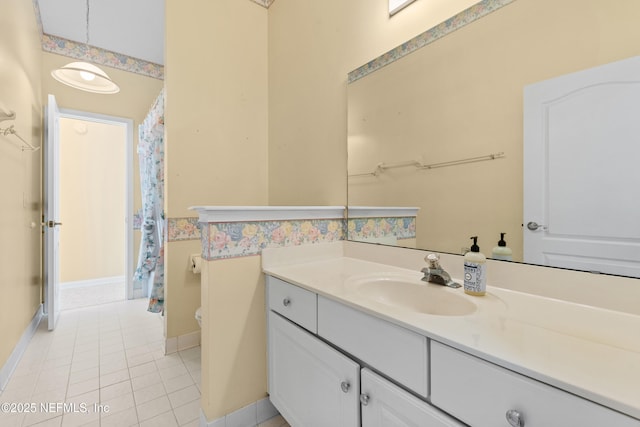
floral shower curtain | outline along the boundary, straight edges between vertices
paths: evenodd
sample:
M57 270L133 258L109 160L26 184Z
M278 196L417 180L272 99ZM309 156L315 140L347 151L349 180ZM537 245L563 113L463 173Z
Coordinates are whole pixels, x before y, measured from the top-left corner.
M158 97L144 121L139 127L139 141L137 150L139 157L142 200L141 219L141 231L142 235L138 262L134 277L134 289L141 289L149 295L149 304L148 311L157 313L163 312L164 304L164 237L165 221L163 209L164 177L164 89Z

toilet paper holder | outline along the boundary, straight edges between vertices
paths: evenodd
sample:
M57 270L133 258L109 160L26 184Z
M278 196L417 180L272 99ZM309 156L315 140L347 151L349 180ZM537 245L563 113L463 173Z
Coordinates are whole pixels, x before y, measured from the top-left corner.
M189 269L195 274L201 274L202 258L200 254L192 254L190 255L189 256Z

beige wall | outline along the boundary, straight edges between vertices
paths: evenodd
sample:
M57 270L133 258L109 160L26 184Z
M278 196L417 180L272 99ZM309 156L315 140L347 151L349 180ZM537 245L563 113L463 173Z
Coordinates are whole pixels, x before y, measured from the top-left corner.
M346 204L346 129L347 73L476 2L472 0L420 1L389 19L387 0L332 0L319 2L310 0L277 1L269 8L269 202L273 205L339 205Z
M41 152L21 151L21 142L14 136L0 136L0 355L0 367L4 366L9 356L41 303L41 230L39 225L41 220ZM15 111L17 120L0 122L0 129L14 125L19 134L33 145L40 146L42 131L42 112L40 71L41 65L40 42L32 2L20 0L3 0L0 19L0 107Z
M267 388L266 375L266 325L264 283L264 277L261 272L261 256L248 257L206 262L203 268L203 283L207 284L202 290L204 324L202 330L202 405L208 420L214 420L265 397Z
M389 172L377 179L365 178L350 179L349 197L351 204L374 205L422 206L418 218L418 247L454 253L470 245L469 236L478 235L481 249L488 256L499 239L499 232L507 232L507 241L513 250L515 260L522 260L523 87L537 81L640 54L639 2L631 0L621 0L613 4L595 0L586 1L519 0L490 15L350 85L349 96L352 101L358 100L360 112L366 111L367 122L358 114L350 118L349 165L352 171L371 171L380 161L391 162L415 159L432 163L505 152L505 159L416 172L408 168ZM401 120L388 120L389 115L399 116L398 111L402 111ZM383 100L382 106L376 104L376 98Z
M122 126L67 118L60 119L60 221L64 224L60 229L60 282L84 281L125 275L125 248L126 142L126 127Z
M267 25L267 10L249 1L223 0L213 2L205 0L190 0L185 2L168 1L166 5L166 130L166 213L168 217L198 216L188 207L196 205L258 205L267 203L267 134L267 52L266 47Z
M166 140L165 163L166 190L165 209L167 217L198 216L188 207L196 205L267 205L267 9L247 0L189 0L166 2L166 53ZM260 269L255 257L249 269L242 262L225 261L205 279L202 293L210 292L203 302L204 317L202 350L203 372L202 384L203 408L208 419L214 419L265 396L264 351L264 309L259 300L251 305L252 295L263 290L258 285ZM198 330L193 316L202 299L196 291L200 282L199 277L187 272L188 253L201 253L200 241L168 242L166 250L166 268L167 338Z

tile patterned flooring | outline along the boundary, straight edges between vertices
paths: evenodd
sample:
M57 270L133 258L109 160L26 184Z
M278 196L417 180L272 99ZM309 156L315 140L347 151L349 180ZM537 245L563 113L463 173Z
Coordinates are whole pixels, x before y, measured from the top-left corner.
M66 286L61 283L60 290L60 296L61 310L66 310L79 308L120 301L124 301L126 297L126 287L125 283L121 281L112 283L87 286Z
M44 426L191 427L199 426L201 370L200 346L165 356L162 319L160 315L147 312L147 299L137 299L62 311L57 328L51 332L47 331L46 318L42 321L5 389L0 396L0 402L34 404L35 412L9 413L0 411L0 427ZM280 415L262 423L259 427L289 427Z

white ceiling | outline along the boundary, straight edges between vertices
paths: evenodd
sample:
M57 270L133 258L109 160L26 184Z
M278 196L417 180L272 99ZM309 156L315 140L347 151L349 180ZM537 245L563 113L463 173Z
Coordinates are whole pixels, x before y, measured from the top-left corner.
M89 0L89 44L96 47L159 64L164 66L164 0ZM86 22L87 0L37 0L39 7L44 33L82 43L86 43Z

